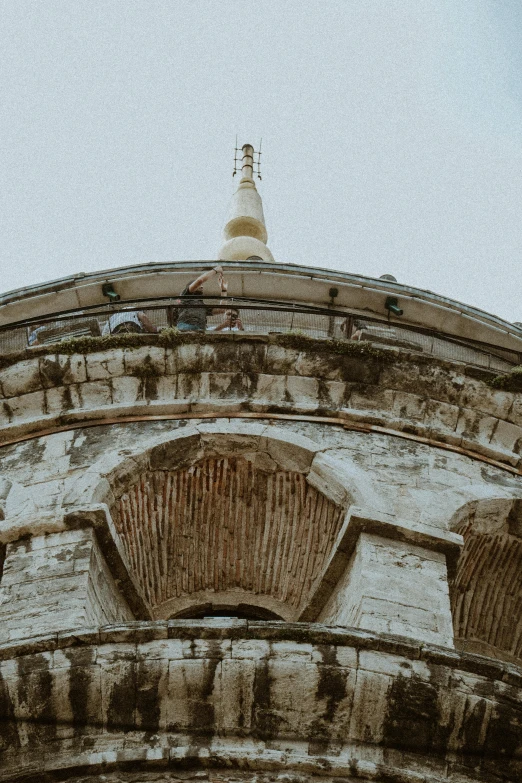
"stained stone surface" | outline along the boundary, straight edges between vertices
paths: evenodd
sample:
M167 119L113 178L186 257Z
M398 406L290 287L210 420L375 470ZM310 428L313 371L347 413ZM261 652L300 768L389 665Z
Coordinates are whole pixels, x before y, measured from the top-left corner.
M24 359L0 371L0 438L5 440L44 428L76 422L134 415L237 411L323 414L408 432L462 447L511 465L521 465L522 437L522 409L517 394L488 387L476 369L392 349L365 355L331 353L327 339L319 352L316 346L297 349L246 335L205 335L206 342L167 348L150 345L132 348L110 348L100 353L66 356L55 354Z
M521 474L522 408L519 394L493 390L462 365L422 360L400 351L361 357L289 348L269 340L231 339L164 349L153 345L69 356L33 356L0 371L0 609L0 781L59 781L129 783L191 780L248 783L372 780L376 783L518 783L522 778L522 478ZM197 619L212 612L278 620Z
M197 605L254 604L290 621L306 610L287 599L297 588L307 602L323 578L324 602L330 594L331 613L320 615L323 621L421 637L425 641L451 645L451 598L456 636L469 650L515 657L520 654L520 587L518 563L521 525L518 521L521 478L465 456L384 434L355 432L315 422L223 419L210 424L203 420L121 423L53 434L2 448L2 472L0 537L11 544L28 535L54 536L67 529L63 514L97 503L108 505L132 574L150 611L148 616L171 616ZM336 582L329 585L327 570L340 525L354 506L365 508L367 516L387 520L393 528L412 531L407 545L383 540L369 559L370 567L359 569L361 549L346 556ZM10 609L10 588L5 578L0 584L3 638L27 635L38 623L38 613L49 623L44 607L48 598L38 598L28 614ZM452 531L465 533L464 551L453 589L437 540ZM189 480L203 516L193 537L173 501ZM196 551L199 536L213 536L211 547L201 540L201 552L212 552L228 564L228 577L214 567L213 576ZM181 535L172 564L163 529L172 515ZM254 550L240 531L252 513L260 530ZM228 470L234 471L225 482L208 482L210 464ZM88 602L72 612L69 626L65 621L67 610L62 607L62 628L70 627L76 612L90 613ZM349 602L338 609L342 584L352 585ZM411 537L415 531L423 535L421 556L411 554L418 545ZM295 528L307 517L298 508L309 509L311 527ZM176 586L170 597L159 586L167 579ZM268 493L269 482L281 483L281 495ZM393 551L380 565L374 553ZM320 526L331 525L330 545ZM238 476L251 477L230 491ZM247 578L244 563L248 551L251 576ZM48 592L58 594L51 575ZM12 570L7 550L6 575ZM492 608L485 616L481 609L485 604ZM480 518L480 527L475 533L473 525ZM500 518L512 520L499 527Z
M92 774L119 766L128 770L147 763L183 767L196 764L261 771L313 773L387 781L467 781L518 780L521 772L521 671L480 658L395 638L322 626L218 619L197 622L177 621L110 626L78 635L60 635L0 649L1 698L2 702L0 780L65 779L90 766ZM30 778L35 768L51 777Z

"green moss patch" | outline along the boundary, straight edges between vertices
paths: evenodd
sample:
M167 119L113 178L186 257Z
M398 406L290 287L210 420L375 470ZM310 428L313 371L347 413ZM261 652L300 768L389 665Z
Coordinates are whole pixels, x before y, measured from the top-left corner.
M8 354L0 355L0 369L4 369L24 360L41 356L87 354L118 348L132 349L147 346L155 346L170 348L185 344L197 344L227 341L231 339L236 342L258 342L260 336L246 333L233 333L181 332L174 328L169 328L158 334L122 334L99 337L86 337L75 338L48 345L37 346ZM342 355L378 358L390 362L394 360L395 352L379 348L368 342L345 341L336 339L321 339L295 333L263 335L263 341L274 343L283 347L322 353L327 352Z
M512 392L522 392L522 366L518 366L513 368L510 372L503 375L496 376L486 381L488 385L494 388Z
M389 362L393 361L395 354L391 351L377 347L371 343L366 341L355 341L341 340L333 338L327 339L321 339L312 337L296 332L291 332L286 334L274 335L274 342L279 345L296 350L300 350L315 351L321 353L328 352L340 355L370 357L377 358Z

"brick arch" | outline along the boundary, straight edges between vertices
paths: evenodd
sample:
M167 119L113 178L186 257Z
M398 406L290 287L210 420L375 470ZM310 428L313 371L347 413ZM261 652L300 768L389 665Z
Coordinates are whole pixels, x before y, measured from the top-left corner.
M209 604L215 608L248 605L292 621L303 612L331 554L349 505L366 506L377 497L363 472L354 466L329 458L316 443L277 427L244 424L235 426L217 424L186 428L148 444L143 451L107 462L98 480L82 490L81 497L108 504L131 574L154 617L163 619L185 613L193 607Z
M457 511L452 522L452 528L463 536L464 544L458 563L455 577L452 584L451 597L455 636L459 644L467 649L496 657L522 659L522 498L506 497L487 497L468 502Z
M155 617L165 618L198 604L217 601L216 595L224 594L217 604L253 603L290 620L298 616L334 545L344 517L344 509L307 482L304 473L282 469L266 470L241 456L208 457L179 470L148 470L123 492L111 512L136 578Z

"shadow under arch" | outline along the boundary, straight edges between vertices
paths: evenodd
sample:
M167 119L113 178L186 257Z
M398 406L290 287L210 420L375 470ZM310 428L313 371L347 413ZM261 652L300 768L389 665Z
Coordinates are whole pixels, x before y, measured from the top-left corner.
M456 644L466 650L504 659L519 661L522 657L522 493L520 497L485 497L468 501L457 510L450 521L450 528L464 537L464 543L450 591Z
M154 618L163 619L183 615L202 605L235 607L245 605L291 622L301 615L331 556L349 506L372 507L379 497L367 475L353 464L330 458L315 442L279 427L252 423L216 424L186 427L148 441L141 450L125 455L108 455L72 488L67 497L68 508L77 504L100 503L107 504L134 581Z

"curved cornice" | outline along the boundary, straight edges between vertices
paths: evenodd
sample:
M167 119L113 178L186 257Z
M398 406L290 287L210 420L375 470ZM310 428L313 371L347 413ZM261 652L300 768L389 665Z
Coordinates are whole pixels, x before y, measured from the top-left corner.
M421 289L384 280L315 267L257 261L226 261L225 270L229 283L229 295L272 299L327 306L331 301L330 288L335 287L339 290L334 305L338 309L348 308L363 315L368 313L385 318L389 317L384 303L388 295L398 296L404 311L401 322L420 325L458 337L477 340L513 350L522 350L522 329L482 310ZM111 282L124 301L168 296L177 297L186 284L204 269L212 268L216 261L201 261L144 264L80 274L5 293L0 298L0 325L66 310L75 310L108 303L102 294L102 283Z

